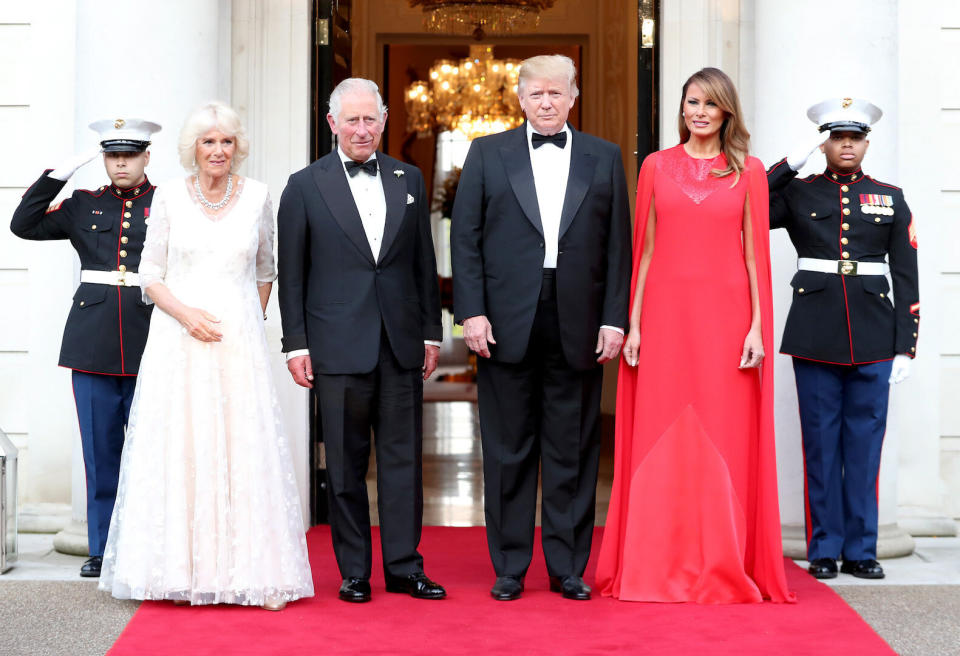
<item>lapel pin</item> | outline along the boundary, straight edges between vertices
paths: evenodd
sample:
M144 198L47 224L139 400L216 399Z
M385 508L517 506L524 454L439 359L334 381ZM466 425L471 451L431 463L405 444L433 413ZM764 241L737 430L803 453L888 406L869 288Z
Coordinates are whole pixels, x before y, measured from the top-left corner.
M394 175L398 178L403 176L404 175L404 171L399 169L397 169L393 171Z

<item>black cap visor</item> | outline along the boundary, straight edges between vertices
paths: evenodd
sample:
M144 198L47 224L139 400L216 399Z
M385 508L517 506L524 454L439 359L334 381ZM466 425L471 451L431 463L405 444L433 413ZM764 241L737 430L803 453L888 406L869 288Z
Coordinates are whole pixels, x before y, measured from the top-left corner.
M820 132L833 131L848 132L869 133L871 129L870 126L864 123L851 121L834 121L836 122L825 123L818 128Z
M104 152L144 152L152 142L147 141L120 139L113 139L100 142Z

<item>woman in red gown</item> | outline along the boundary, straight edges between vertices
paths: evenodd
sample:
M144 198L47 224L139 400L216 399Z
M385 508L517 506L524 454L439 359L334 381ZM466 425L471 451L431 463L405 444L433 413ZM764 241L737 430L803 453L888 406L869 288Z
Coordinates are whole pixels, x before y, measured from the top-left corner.
M747 153L749 139L735 87L722 70L706 68L693 75L683 87L679 121L681 145L649 155L642 164L638 185L630 330L624 346L618 382L614 484L597 569L597 583L603 595L634 601L724 603L795 600L786 585L782 552L774 449L772 364L762 365L765 352L773 352L769 252L768 193L764 165Z

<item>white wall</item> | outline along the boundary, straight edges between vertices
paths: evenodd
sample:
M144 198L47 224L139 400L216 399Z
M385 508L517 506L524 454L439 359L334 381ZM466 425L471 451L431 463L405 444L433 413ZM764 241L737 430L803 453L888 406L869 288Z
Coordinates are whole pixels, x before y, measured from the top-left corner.
M0 166L0 305L4 310L0 328L0 425L20 449L20 504L50 501L66 503L70 498L70 464L76 420L68 372L57 367L62 330L73 290L74 265L71 246L62 242L26 242L13 236L6 226L24 191L44 170L74 153L73 112L75 93L75 3L70 0L48 0L42 3L4 1L0 6L0 141L3 145Z

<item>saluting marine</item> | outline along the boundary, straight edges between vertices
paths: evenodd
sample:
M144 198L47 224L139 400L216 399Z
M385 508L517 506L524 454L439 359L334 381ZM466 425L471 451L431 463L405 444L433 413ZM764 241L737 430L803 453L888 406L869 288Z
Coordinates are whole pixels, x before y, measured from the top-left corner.
M890 385L906 378L916 350L919 320L917 245L913 219L900 188L876 180L862 172L861 164L869 144L866 134L883 113L877 106L862 100L847 98L824 101L809 108L807 116L819 126L818 148L827 156L826 172L796 180L796 174L812 151L808 148L779 162L768 171L771 228L786 228L798 255L798 270L792 280L793 296L780 351L793 357L804 451L808 571L817 578L836 578L838 558L843 560L840 571L861 578L884 578L883 569L876 560L878 520L877 485ZM892 298L887 273L894 284Z
M64 328L59 364L72 370L72 381L80 429L86 475L89 558L81 569L81 576L98 577L116 493L125 426L133 396L139 364L147 336L151 307L143 302L137 273L154 190L143 172L149 161L150 134L161 130L158 124L136 118L96 121L89 126L100 135L100 145L95 151L75 157L54 170L47 170L25 193L10 222L12 232L23 239L37 240L69 239L81 261L80 283ZM95 190L78 190L58 204L50 205L76 170L102 153L110 184Z

